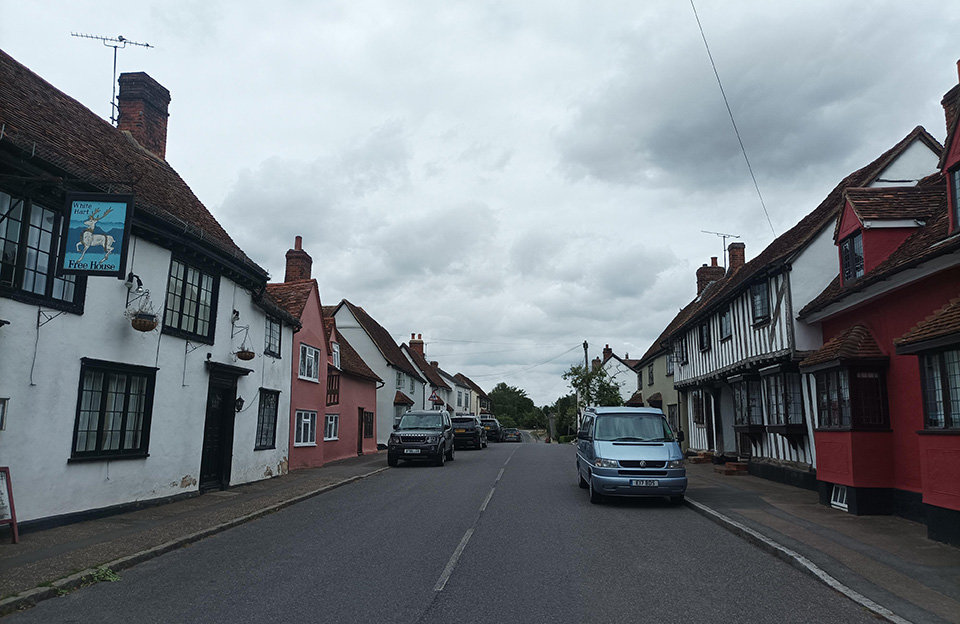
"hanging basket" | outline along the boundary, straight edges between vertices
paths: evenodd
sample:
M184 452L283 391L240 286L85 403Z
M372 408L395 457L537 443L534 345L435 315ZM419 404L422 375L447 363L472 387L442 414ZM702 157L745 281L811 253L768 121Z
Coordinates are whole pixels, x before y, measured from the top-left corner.
M241 349L236 352L236 357L241 360L247 361L252 360L255 356L255 352L251 350L247 349Z
M158 325L158 319L156 314L143 312L135 313L131 320L131 324L134 329L141 332L146 332L153 331Z

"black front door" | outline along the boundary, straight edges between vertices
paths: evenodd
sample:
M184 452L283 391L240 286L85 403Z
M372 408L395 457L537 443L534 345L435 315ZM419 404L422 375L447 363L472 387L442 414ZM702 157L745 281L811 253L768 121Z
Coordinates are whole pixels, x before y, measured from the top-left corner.
M229 485L232 456L237 378L226 378L211 374L209 383L201 461L199 490L224 489Z

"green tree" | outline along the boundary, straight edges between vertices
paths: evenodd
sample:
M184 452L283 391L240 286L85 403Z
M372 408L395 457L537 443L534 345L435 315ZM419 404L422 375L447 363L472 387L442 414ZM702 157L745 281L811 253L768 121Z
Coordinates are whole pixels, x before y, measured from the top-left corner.
M568 371L563 374L563 379L567 381L572 389L579 394L581 406L618 406L623 404L619 386L607 373L602 367L586 367L582 365L573 365Z
M521 426L529 428L536 427L538 422L542 421L542 413L535 405L523 389L510 386L501 381L488 395L494 405L494 412L504 426Z

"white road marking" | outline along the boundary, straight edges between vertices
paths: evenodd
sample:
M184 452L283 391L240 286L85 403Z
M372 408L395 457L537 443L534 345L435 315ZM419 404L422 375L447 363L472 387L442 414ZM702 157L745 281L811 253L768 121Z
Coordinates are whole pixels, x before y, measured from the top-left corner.
M480 512L484 512L495 491L495 488L492 488L485 499L480 508Z
M434 589L435 593L443 590L446 583L455 568L459 558L473 534L474 529L470 528L466 532L455 551L448 562Z

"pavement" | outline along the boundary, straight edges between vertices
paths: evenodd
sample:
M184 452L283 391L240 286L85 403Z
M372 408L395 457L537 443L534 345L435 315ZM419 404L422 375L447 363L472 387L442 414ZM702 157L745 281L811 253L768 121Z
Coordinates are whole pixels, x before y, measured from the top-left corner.
M689 464L688 507L849 597L881 619L898 623L960 623L960 549L927 539L924 525L893 516L855 516L819 504L817 493L747 475L717 474L712 464ZM44 600L102 580L123 569L337 487L387 470L385 452L335 462L319 468L300 470L279 477L133 511L42 530L21 532L19 544L11 544L8 537L0 546L0 616L24 609ZM750 571L731 568L729 575L749 576Z

